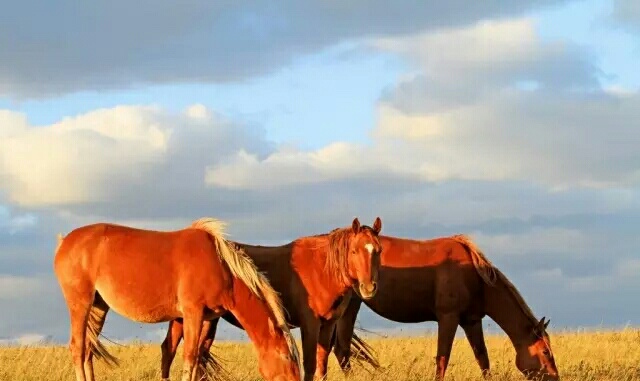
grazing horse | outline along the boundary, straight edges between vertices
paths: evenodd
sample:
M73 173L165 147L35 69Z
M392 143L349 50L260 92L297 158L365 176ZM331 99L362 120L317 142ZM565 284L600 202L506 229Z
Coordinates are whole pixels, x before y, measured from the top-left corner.
M288 316L288 323L293 327L300 327L303 352L304 380L313 380L314 374L321 379L327 372L327 355L330 351L330 339L336 323L343 313L353 293L351 289L358 289L361 297L365 300L374 296L377 291L377 281L381 247L377 237L382 227L381 219L377 217L372 227L361 225L356 217L351 227L335 229L327 234L300 238L284 246L268 247L236 243L254 262L260 271L264 272L276 291L280 294ZM172 361L182 336L183 325L179 319L170 322L166 338L162 344L162 377L167 379ZM202 328L206 335L202 352L206 356L215 336L217 320L213 320ZM225 313L224 319L239 328L247 328L230 315ZM353 345L357 346L360 341L356 338Z
M546 329L549 323L544 317L538 321L518 291L502 272L495 267L469 238L463 235L421 241L383 236L378 237L382 245L381 264L379 271L379 290L373 298L362 299L354 295L343 317L337 324L332 340L335 354L344 372L349 370L350 343L357 314L362 302L379 315L390 320L403 323L414 323L428 321L438 321L438 335L436 365L436 379L443 379L448 363L454 338L458 325L462 327L484 376L489 376L489 361L482 328L482 318L486 315L495 321L507 334L516 351L516 366L528 379L560 380Z
M195 380L199 357L200 337L203 321L215 319L228 310L243 324L259 355L259 371L266 380L291 381L300 379L300 366L296 344L288 329L279 297L263 275L259 273L250 259L223 238L224 223L205 217L193 222L188 228L167 232L144 230L112 224L100 223L77 228L64 237L60 237L54 261L54 269L70 314L70 347L77 381L94 380L92 357L103 358L112 363L118 362L97 339L110 308L133 321L148 323L166 322L179 318L183 319L185 339L183 381Z

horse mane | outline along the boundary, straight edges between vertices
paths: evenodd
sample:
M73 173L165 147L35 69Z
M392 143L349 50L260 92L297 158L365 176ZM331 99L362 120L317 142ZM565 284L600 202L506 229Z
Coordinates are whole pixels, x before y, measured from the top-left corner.
M226 223L212 218L205 217L197 220L192 223L188 228L201 230L207 232L214 240L216 246L216 250L221 259L227 264L233 276L245 283L249 290L261 300L265 300L268 307L274 316L278 326L282 330L288 346L290 355L298 364L300 369L302 369L300 358L296 344L286 322L284 310L282 302L277 293L270 284L266 277L257 268L255 264L245 252L241 249L232 244L224 238Z
M352 227L346 227L344 228L338 228L334 229L327 234L329 246L329 251L326 258L325 267L326 271L336 279L348 279L348 256L350 241L353 235Z
M461 234L450 237L467 248L472 260L474 267L482 279L489 285L494 286L497 279L497 268L488 260L484 254L471 239L471 238L466 235Z
M537 320L531 309L515 286L503 273L488 260L484 254L468 236L460 234L450 237L466 247L472 259L472 261L476 270L483 280L489 285L495 287L498 280L509 292L523 312L534 324Z

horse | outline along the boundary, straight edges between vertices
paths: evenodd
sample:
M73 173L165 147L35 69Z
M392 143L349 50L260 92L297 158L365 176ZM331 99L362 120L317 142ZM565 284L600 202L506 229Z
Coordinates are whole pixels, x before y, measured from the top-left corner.
M351 227L334 229L330 233L299 238L283 246L268 247L234 243L253 260L259 270L264 272L276 291L280 294L288 316L288 322L291 327L299 327L301 331L304 373L304 381L312 380L314 376L321 378L326 377L327 367L326 355L329 351L331 335L337 320L341 317L352 296L352 289L358 289L360 297L366 300L374 296L378 289L377 282L381 245L377 238L382 226L381 218L377 217L372 227L360 224L358 218L354 219ZM183 323L178 319L170 321L165 340L162 344L162 378L168 378L170 367L183 333ZM203 327L205 335L202 353L206 356L214 339L218 320L212 320ZM244 325L229 314L225 314L221 317L237 327L244 329ZM353 345L358 345L359 341L356 337Z
M516 351L516 367L529 379L560 380L547 329L550 321L544 317L538 321L516 288L501 271L492 264L469 237L463 234L427 240L415 240L384 236L378 237L382 245L381 264L379 271L379 289L374 297L364 299L354 295L342 318L336 325L331 344L342 370L347 374L351 368L349 358L351 354L349 342L352 336L356 317L363 302L378 315L395 322L410 323L437 321L438 329L436 368L436 379L444 379L457 327L461 325L484 377L490 376L490 366L482 326L482 317L489 316L505 331Z
M77 228L64 237L59 236L54 259L54 271L68 308L70 319L70 349L77 381L94 381L93 358L104 359L110 366L119 363L99 341L98 337L110 309L131 320L144 323L165 322L180 318L184 325L185 347L182 381L195 380L199 359L200 335L203 321L215 319L228 311L242 323L259 355L259 370L265 380L282 381L300 380L300 362L297 347L287 325L281 301L266 278L258 272L251 259L224 238L224 222L211 218L200 218L182 230L170 231L154 231L107 223L98 223Z

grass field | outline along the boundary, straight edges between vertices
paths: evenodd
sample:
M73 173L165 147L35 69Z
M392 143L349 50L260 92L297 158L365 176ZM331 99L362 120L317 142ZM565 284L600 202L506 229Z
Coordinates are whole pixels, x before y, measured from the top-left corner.
M608 380L614 381L640 380L640 329L628 329L619 332L571 333L551 334L553 348L562 380L573 381ZM406 381L431 380L434 374L434 360L436 345L435 336L403 338L368 338L367 342L373 346L385 368L372 373L369 368L356 366L349 379L355 381L392 380ZM0 381L74 380L69 351L63 345L41 347L0 348ZM108 381L159 380L160 350L158 344L147 345L109 346L110 350L121 360L120 367L110 369L100 362L96 363L96 379ZM212 352L222 357L226 367L233 375L235 380L260 380L256 363L256 356L249 344L223 342L214 346ZM514 351L506 336L495 335L487 337L494 380L523 380L513 364ZM455 343L447 377L448 380L480 380L480 373L467 342L462 338L457 338ZM339 370L332 354L329 365L329 380L346 380ZM171 380L178 380L182 363L180 350L172 367Z

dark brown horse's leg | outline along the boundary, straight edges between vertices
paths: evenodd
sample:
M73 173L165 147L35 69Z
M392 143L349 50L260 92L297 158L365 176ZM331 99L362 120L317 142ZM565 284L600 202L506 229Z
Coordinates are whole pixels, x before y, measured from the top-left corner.
M199 366L195 369L196 375L196 380L202 380L206 378L205 376L206 358L204 355L204 350L208 351L213 341L212 337L209 344L205 350L204 346L210 334L210 331L213 325L211 321L204 321L202 325L202 329L200 335L198 343L198 350ZM215 337L215 333L216 329L214 325L213 332L213 337ZM215 322L217 326L217 318Z
M199 364L199 346L200 338L203 322L203 307L192 307L184 311L183 325L184 339L184 345L183 349L184 353L184 364L182 376L182 381L195 381L196 372L195 371Z
M321 323L316 350L316 357L315 378L319 380L326 379L328 358L331 350L331 340L336 324L335 322L325 322Z
M161 345L161 376L163 380L169 380L170 368L180 342L183 336L183 325L181 319L176 319L169 322L167 334Z
M471 323L462 325L464 331L469 343L471 346L478 364L482 370L483 377L487 378L490 374L490 365L486 346L483 334L482 321L480 320Z
M438 338L436 364L436 380L443 380L444 378L457 328L459 323L459 316L455 313L447 313L449 314L444 314L438 317Z
M204 339L201 350L202 352L200 353L209 352L215 338L216 333L217 329L217 325L219 321L219 317L209 322L209 328L204 333L203 331L204 337Z
M300 325L302 344L303 354L304 381L312 381L315 373L316 363L316 352L318 340L319 339L320 323L317 318L309 314L303 318Z
M362 303L361 299L356 297L352 297L350 302L342 317L337 321L335 331L334 353L343 372L348 373L351 369L350 357L351 355L351 342L358 313Z

